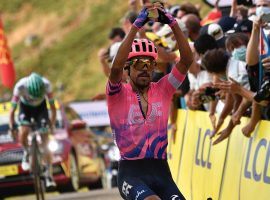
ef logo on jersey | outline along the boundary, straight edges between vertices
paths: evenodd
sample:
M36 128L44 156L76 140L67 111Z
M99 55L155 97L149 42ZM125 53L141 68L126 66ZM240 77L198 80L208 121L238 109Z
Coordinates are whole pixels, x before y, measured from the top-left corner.
M129 191L133 186L130 185L124 181L123 185L122 186L122 191L125 196L127 196L129 193Z
M173 195L169 198L172 200L177 200L181 198L177 195Z

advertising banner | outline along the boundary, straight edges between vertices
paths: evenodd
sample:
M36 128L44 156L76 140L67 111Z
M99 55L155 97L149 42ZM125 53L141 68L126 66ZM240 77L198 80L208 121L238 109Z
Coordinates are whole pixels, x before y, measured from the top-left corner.
M179 187L181 191L186 198L187 199L192 199L192 175L194 164L195 158L196 134L194 134L196 130L195 125L196 112L192 111L187 111L187 118L186 123L187 121L184 139L182 156L181 160L181 164L179 170L178 177L176 177L177 182L176 183Z
M89 127L105 126L109 126L110 124L109 116L108 113L107 104L105 100L103 101L93 101L77 102L73 102L69 104L80 116L82 119L86 121Z
M258 199L265 200L269 199L270 195L270 123L266 121L261 121L259 125L253 134L251 138L247 141L243 163L242 167L240 187L240 193L239 195L240 199L247 200Z
M241 124L235 127L229 138L223 141L214 147L212 143L217 137L210 139L211 131L211 124L209 118L208 113L199 111L185 111L181 110L178 114L182 119L177 121L181 127L177 133L175 142L169 136L169 151L170 155L169 162L173 176L179 188L187 200L200 200L205 199L222 200L226 200L230 199L235 200L251 200L255 199L262 200L268 200L270 195L270 136L269 132L270 128L270 121L261 121L257 126L254 132L250 138L245 137L242 133L242 128L247 124L250 119L246 118L241 118ZM221 130L225 128L230 118L228 116Z
M248 120L247 118L242 118L241 120L241 124L235 127L235 128L232 134L230 135L226 158L226 163L224 171L222 184L221 187L220 200L235 199L239 199L239 192L241 188L240 185L241 172L245 153L246 146L248 139L243 135L241 130L243 126L247 124Z
M179 171L180 164L182 156L182 150L184 139L186 119L186 114L188 113L183 110L179 110L177 120L177 131L174 137L171 133L171 131L169 131L168 139L169 143L168 150L168 162L170 166L171 172L174 178L174 181L177 182L177 179Z
M228 140L224 141L218 145L212 147L212 142L219 136L217 136L212 139L210 137L212 134L212 127L210 119L206 113L197 111L196 114L195 119L192 120L192 123L195 128L195 131L191 133L195 138L196 143L195 148L195 153L194 158L192 176L192 195L193 199L218 199L219 195L226 154L228 142ZM225 128L229 120L228 117L224 124L220 130L221 131Z

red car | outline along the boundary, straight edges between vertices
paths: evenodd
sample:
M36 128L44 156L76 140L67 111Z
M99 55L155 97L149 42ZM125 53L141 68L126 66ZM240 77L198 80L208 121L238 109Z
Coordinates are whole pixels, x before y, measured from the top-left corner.
M86 124L77 114L72 108L57 103L57 119L55 133L50 139L49 148L53 155L53 171L54 179L57 184L57 188L59 192L73 191L77 191L80 186L87 186L91 189L102 188L105 183L105 169L104 162L99 152L95 136L87 127ZM29 171L24 171L21 167L21 161L23 154L23 150L21 146L8 132L8 115L11 105L8 103L2 103L0 106L0 194L8 190L13 187L29 186L33 186L33 179Z

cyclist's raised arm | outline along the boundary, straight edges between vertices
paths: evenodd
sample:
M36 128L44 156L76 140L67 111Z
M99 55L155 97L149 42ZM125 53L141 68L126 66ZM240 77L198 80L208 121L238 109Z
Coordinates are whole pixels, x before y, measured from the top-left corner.
M180 61L176 64L177 69L183 74L185 74L188 72L189 68L193 62L193 56L192 51L190 47L188 42L183 33L177 24L177 22L175 25L171 27L177 42L179 50L181 57Z
M185 37L185 36L178 25L177 21L175 19L171 14L167 12L163 9L159 9L159 22L167 24L170 26L174 34L179 50L181 58L181 59L176 65L176 67L180 73L185 74L186 74L193 61L193 55L191 49L187 40Z
M119 48L115 58L112 64L111 72L109 78L110 82L113 83L118 83L121 81L123 72L123 69L132 45L132 43L139 29L145 25L145 24L148 20L148 12L146 8L143 8L134 23L129 32L123 41Z

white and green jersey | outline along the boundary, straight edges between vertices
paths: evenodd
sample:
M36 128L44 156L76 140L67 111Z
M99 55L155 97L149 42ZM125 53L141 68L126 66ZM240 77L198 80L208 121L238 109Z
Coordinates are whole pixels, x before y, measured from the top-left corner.
M34 98L30 96L27 87L27 77L20 79L16 84L13 91L12 104L16 107L19 101L27 105L35 107L40 105L44 100L46 98L51 102L53 102L53 97L51 84L49 80L43 77L42 78L43 81L45 86L45 92L43 97L38 98Z

